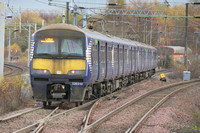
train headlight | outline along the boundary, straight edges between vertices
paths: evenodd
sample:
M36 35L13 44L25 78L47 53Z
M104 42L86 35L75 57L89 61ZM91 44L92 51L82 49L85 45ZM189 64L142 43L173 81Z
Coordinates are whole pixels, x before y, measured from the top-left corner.
M39 75L44 74L50 74L49 70L45 69L33 69L33 74Z
M70 70L67 75L71 76L70 75L72 76L73 74L73 76L78 75L84 75L85 74L85 70Z

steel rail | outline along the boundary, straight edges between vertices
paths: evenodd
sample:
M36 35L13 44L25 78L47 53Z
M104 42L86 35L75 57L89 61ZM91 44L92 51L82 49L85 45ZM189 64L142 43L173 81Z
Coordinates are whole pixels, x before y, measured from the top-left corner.
M84 118L83 121L84 125L83 128L78 132L80 133L84 132L84 131L88 125L89 120L93 110L94 110L94 107L95 109L97 105L101 102L107 98L111 96L116 95L116 94L126 90L132 87L138 83L134 84L133 84L121 90L110 94L103 97L96 101L90 109L88 113ZM164 70L160 70L159 72L163 72L166 71L165 68ZM157 75L152 75L155 76ZM142 82L137 82L140 83ZM143 81L145 81L144 79Z
M78 131L81 133L83 130L84 132L84 130L88 125L89 120L91 115L93 111L97 106L97 105L108 97L109 96L105 96L101 98L94 103L90 109L87 115L88 116L85 116L83 121L84 125L82 129L80 130L82 131ZM111 93L110 95L112 95Z
M99 124L106 120L115 114L124 109L130 105L140 100L145 97L157 92L162 91L160 90L164 90L171 87L175 87L179 85L183 85L186 84L200 81L199 79L197 80L188 81L180 82L172 84L162 87L160 87L160 88L149 91L144 94L137 97L124 104L110 112L99 119L91 124L85 128L82 132L85 133L89 131Z
M136 84L133 84L119 91L115 92L111 94L101 98L93 104L93 105L89 111L87 115L87 116L84 117L83 121L84 125L79 132L80 133L84 133L84 131L88 125L89 120L90 118L90 114L91 116L92 112L97 105L102 101L106 99L107 97L112 96L116 94L126 90L132 87L137 84L136 82ZM161 69L163 70L156 71L160 73L163 72L168 71L165 69ZM143 82L147 80L145 79L142 81ZM155 75L157 74L153 75L153 77L158 75ZM140 82L138 82L139 83L142 83Z
M42 107L39 107L31 110L29 110L22 112L9 116L5 118L0 119L0 122L4 122L12 119L20 116L31 112L36 111L40 109L42 109Z
M67 114L73 111L75 111L86 107L91 105L93 103L99 99L95 99L95 100L89 102L82 105L78 107L74 108L71 109L57 114L50 117L48 121L55 118L60 116L61 115ZM28 131L36 126L40 125L40 124L42 120L42 119L28 126L18 130L13 133L19 133ZM107 98L116 94L117 93L123 92L124 91L134 86L135 85L137 84L133 84L129 86L120 90L121 91L117 91L113 93L109 94L111 95L104 96L106 97L107 97ZM40 127L38 130L38 132L40 132L44 126L45 125L41 126ZM142 82L137 82L140 83ZM144 79L143 81L145 81Z
M59 108L59 105L57 108L53 110L50 114L43 119L38 126L32 133L35 133L40 132L43 128L45 124L49 119Z
M62 115L66 115L74 111L76 111L84 108L89 106L94 103L97 99L94 100L89 102L77 107L67 110L57 114L50 117L49 116L49 121ZM40 119L42 120L39 120L36 122L28 126L18 130L12 133L22 133L30 131L31 129L40 124L40 122L44 119Z
M20 74L24 72L25 71L24 68L20 67L16 65L4 63L4 66L10 67L10 69L12 69L15 68L20 70L21 72L14 73L13 71L15 70L11 71L13 72L3 75L6 76L15 76ZM13 68L11 68L11 67L12 67ZM13 73L13 74L12 75L12 73Z
M170 97L172 95L179 92L180 91L184 89L188 89L186 88L193 86L197 84L200 84L198 83L194 83L191 85L189 85L176 90L175 90L167 95L163 98L155 105L137 122L132 129L130 128L125 132L128 133L134 133L139 127L139 125L140 127L142 123L146 120L148 116L157 110L159 106L160 106L167 101Z

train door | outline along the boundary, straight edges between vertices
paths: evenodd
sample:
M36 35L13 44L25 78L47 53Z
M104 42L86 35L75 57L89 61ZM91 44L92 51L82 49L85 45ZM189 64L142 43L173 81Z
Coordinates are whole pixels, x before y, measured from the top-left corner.
M118 50L119 46L114 44L113 45L114 51L113 55L114 53L113 59L114 57L113 61L114 59L114 66L113 71L113 75L116 76L118 75L119 63L119 59Z
M103 80L105 78L106 74L106 46L104 42L101 42L100 45L100 51L99 49L100 53L100 72L99 75L100 73L99 80Z
M128 52L128 57L127 61L128 63L129 69L128 73L132 73L133 67L132 69L133 64L132 53L132 47L129 47Z
M119 46L119 71L118 76L121 76L123 73L124 57L124 56L123 52L124 54L123 50L123 46Z
M145 48L143 48L143 69L142 69L144 72L146 65L146 55Z
M100 42L99 40L97 44L98 56L98 71L97 71L98 73L97 80L101 79L100 78L101 70L100 72L101 68L100 70L101 66L100 55Z
M148 48L147 57L148 58L147 61L148 66L147 70L149 70L150 66L149 63L150 59L149 50Z
M127 73L128 67L127 63L128 55L127 57L128 51L127 49L124 45L123 48L124 53L123 56L124 54L123 65L123 74L126 75Z
M140 68L140 59L141 61L140 54L140 48L138 46L136 50L137 50L137 58L136 56L137 60L137 67L136 65L137 69L137 72L139 72Z
M98 68L99 64L98 59L98 41L96 40L94 41L92 41L92 77L91 77L93 81L98 80Z
M106 43L107 47L107 68L106 69L107 73L106 78L110 79L112 76L112 47L111 43Z
M136 62L135 57L135 47L130 48L132 49L132 72L131 70L132 73L135 72L135 65L136 63L135 60Z

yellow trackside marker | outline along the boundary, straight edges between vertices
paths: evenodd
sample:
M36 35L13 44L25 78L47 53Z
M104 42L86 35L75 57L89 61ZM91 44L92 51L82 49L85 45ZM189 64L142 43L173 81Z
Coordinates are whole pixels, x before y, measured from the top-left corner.
M165 78L165 74L163 73L161 73L160 76L161 78Z
M166 78L164 73L161 73L160 76L161 77L160 80L166 82Z

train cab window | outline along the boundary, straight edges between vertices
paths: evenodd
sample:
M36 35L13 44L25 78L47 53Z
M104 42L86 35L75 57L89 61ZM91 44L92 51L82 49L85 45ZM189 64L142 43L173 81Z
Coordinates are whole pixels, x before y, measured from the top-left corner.
M61 54L66 55L78 55L82 56L83 54L83 45L82 40L78 39L62 39L61 42Z
M35 34L34 42L35 42L34 52L34 56L37 57L51 58L66 57L66 58L71 57L81 57L85 56L85 36L82 32L74 31L60 30L60 29L58 30L48 30L40 31Z
M58 44L59 40L56 38L41 38L37 40L36 50L36 54L41 54L39 55L47 54L54 55L58 54Z

